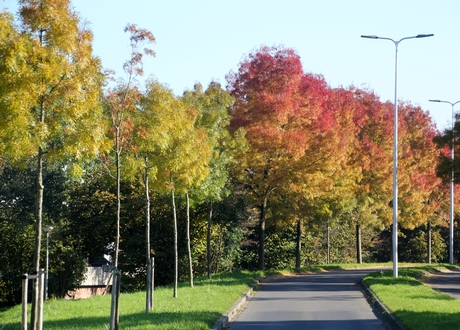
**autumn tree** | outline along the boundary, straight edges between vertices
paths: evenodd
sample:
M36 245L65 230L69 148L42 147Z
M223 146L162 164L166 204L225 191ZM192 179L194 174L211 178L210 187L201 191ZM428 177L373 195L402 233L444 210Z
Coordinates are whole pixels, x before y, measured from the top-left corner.
M240 65L238 72L232 72L227 76L229 92L237 99L230 112L232 116L231 125L233 129L243 127L246 131L250 150L239 159L240 170L239 177L259 211L259 269L264 269L264 246L266 217L270 200L275 192L282 194L283 190L294 190L308 198L318 193L318 187L333 186L333 173L339 164L331 156L341 150L337 146L334 128L333 111L325 107L329 92L329 88L322 77L303 73L299 56L291 49L264 46L247 57Z
M96 156L104 136L104 126L101 121L100 95L102 80L100 61L92 55L92 33L80 23L79 17L72 9L68 0L20 0L19 5L19 28L14 25L9 14L2 13L0 20L2 27L0 48L3 54L0 69L0 78L2 82L0 104L1 145L5 156L15 161L21 161L34 156L37 169L37 188L35 234L35 245L33 261L33 271L38 272L40 265L43 193L45 188L43 184L43 165L45 161L49 162L66 161L69 167L78 171L77 162L87 157ZM34 300L33 324L36 317L37 287Z
M392 105L388 103L382 103L378 97L371 91L357 89L352 86L348 89L337 90L342 106L353 108L353 119L356 129L354 136L355 140L353 148L348 161L350 168L357 168L361 171L354 181L354 192L355 206L342 217L355 224L356 230L356 240L357 262L362 263L361 238L362 227L376 227L382 229L391 223L391 209L389 205L391 200L392 184L392 109Z
M424 112L420 107L412 105L408 103L403 103L400 107L401 155L399 165L400 176L399 183L401 200L399 221L402 227L410 229L426 224L428 217L432 215L439 210L439 204L432 197L433 192L441 188L441 181L436 175L436 168L439 153L433 140L436 134L436 129L427 112Z
M146 94L141 103L143 112L148 113L158 130L152 136L158 136L157 142L143 146L143 150L148 152L153 161L152 165L155 169L155 176L152 181L152 188L162 193L170 194L172 203L174 234L174 274L174 297L177 297L178 269L178 236L176 202L176 194L180 193L186 196L191 189L202 181L208 174L208 165L210 157L210 149L207 135L205 129L196 127L197 112L194 106L174 97L170 91L166 91L167 96L162 100L158 100L160 88L157 83L151 82L148 86ZM149 136L148 132L144 133Z
M342 104L342 99L337 90L330 89L323 77L311 74L304 74L302 81L302 99L304 103L304 111L295 122L300 122L304 121L302 126L305 133L306 141L303 154L297 161L292 163L287 194L291 191L294 195L290 201L297 204L296 237L296 266L300 268L300 252L303 229L313 226L318 227L322 223L331 223L342 213L348 210L354 205L353 194L356 179L360 174L360 169L350 164L349 159L355 145L356 126L353 121L353 107Z
M238 132L233 139L228 130L230 122L229 108L233 103L233 98L225 91L221 87L218 83L212 82L204 92L201 84L196 84L193 90L186 91L183 96L184 102L193 105L197 111L196 127L205 129L211 149L211 157L208 166L209 170L209 174L198 186L191 190L191 196L195 203L200 203L207 202L208 206L207 239L207 266L208 278L211 278L211 231L212 225L213 203L220 201L230 192L226 188L229 177L229 173L228 168L238 150L244 150L243 132ZM189 259L191 259L191 254L189 248Z
M180 134L180 129L174 120L176 110L176 106L179 102L170 89L155 80L151 79L146 82L146 86L139 103L139 108L134 117L135 121L133 149L135 168L143 184L145 200L145 212L146 264L148 270L151 260L152 252L150 238L151 233L150 226L151 221L150 208L150 183L155 182L158 169L163 156L169 149L174 137ZM147 313L153 305L153 297L152 276L149 270L147 271L146 304Z
M126 80L120 79L114 88L108 88L104 96L104 103L109 116L111 120L110 134L113 140L112 155L114 155L115 175L112 175L116 181L116 194L117 204L116 221L115 252L114 265L118 268L118 262L120 238L120 221L121 203L120 188L122 161L122 155L127 152L132 150L133 129L135 124L134 119L141 96L137 79L138 77L143 75L143 54L154 56L154 52L148 48L141 48L146 44L154 43L155 39L149 31L139 28L133 24L129 24L125 27L125 31L131 34L130 38L131 58L124 64L123 68L127 76Z

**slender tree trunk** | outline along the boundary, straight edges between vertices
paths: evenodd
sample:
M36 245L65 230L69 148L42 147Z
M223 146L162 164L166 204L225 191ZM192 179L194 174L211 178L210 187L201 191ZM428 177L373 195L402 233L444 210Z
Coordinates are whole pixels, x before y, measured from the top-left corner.
M427 250L428 248L427 255L427 261L430 265L431 263L432 255L431 257L432 251L432 233L431 223L428 222L427 229Z
M145 212L146 230L145 234L146 238L146 265L147 269L146 290L146 312L149 312L153 305L153 288L152 284L153 280L152 277L154 276L152 273L152 261L150 257L150 250L151 252L150 243L150 207L149 184L149 176L148 159L147 155L144 159L145 163L144 183L145 191Z
M115 249L114 272L112 288L111 311L111 322L115 322L114 326L118 330L118 306L119 308L118 299L118 290L117 292L118 281L120 281L121 276L119 276L118 265L119 248L120 236L120 220L121 208L120 187L121 175L120 166L121 168L120 159L121 151L119 142L120 138L120 126L116 126L116 188L117 209L116 216L116 228Z
M149 185L149 170L147 165L148 161L148 157L146 155L145 160L145 172L144 176L145 196L145 207L146 207L145 211L146 231L146 263L148 263L150 259L151 248L150 247L150 206Z
M43 200L44 187L43 182L43 160L44 154L42 148L39 148L37 163L37 187L36 210L36 221L35 228L36 232L35 237L35 246L33 260L33 272L38 273L40 269L40 257L42 234L42 222ZM31 325L32 329L36 329L36 321L38 318L38 309L39 293L38 280L33 280L33 286L31 320Z
M42 223L43 201L44 186L43 183L43 171L44 151L40 146L38 149L37 162L37 190L36 205L35 246L33 260L33 269L34 273L38 274L40 267L40 258L42 234ZM36 321L38 318L38 308L39 294L38 279L33 281L32 302L31 321L32 329L36 329ZM45 105L44 98L42 98L40 104L40 123L45 124ZM43 30L40 33L40 42L43 43Z
M187 191L186 196L186 231L187 249L189 264L189 283L190 287L193 287L193 267L191 250L190 229L190 206L189 195Z
M264 254L265 236L265 219L267 203L267 199L265 197L263 203L260 207L259 231L259 270L265 270Z
M178 277L178 236L177 223L177 219L175 201L174 189L173 188L171 192L172 200L173 213L174 231L174 290L173 297L175 298L177 297Z
M362 247L361 243L362 239L361 230L361 226L359 222L358 222L356 226L356 243L357 259L357 263L361 264L362 262Z
M120 216L121 212L120 187L121 176L120 169L121 164L120 163L120 147L119 143L120 135L120 130L118 126L116 129L116 197L117 201L116 222L116 231L115 254L115 259L114 266L118 268L119 247L120 239Z
M210 202L209 207L208 219L207 230L207 273L208 279L211 279L212 270L211 263L211 238L212 220L213 206L213 202Z
M299 219L297 223L296 243L296 268L300 268L301 266L301 250L302 238L302 221Z

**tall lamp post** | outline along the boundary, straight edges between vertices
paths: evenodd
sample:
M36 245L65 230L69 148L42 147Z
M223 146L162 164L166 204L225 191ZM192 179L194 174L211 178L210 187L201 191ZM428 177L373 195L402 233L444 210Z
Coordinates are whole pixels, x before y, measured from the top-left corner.
M393 262L393 275L396 279L398 276L398 253L397 249L398 243L398 181L397 177L398 163L398 110L397 95L398 91L397 87L398 59L398 46L401 41L408 39L431 37L435 34L421 34L414 36L406 37L396 41L391 38L383 37L379 37L375 35L361 35L362 38L391 40L395 46L395 69L394 114L394 137L393 160L393 231L392 252Z
M430 102L449 103L452 107L452 144L451 151L452 167L451 171L450 190L450 220L449 243L449 260L450 264L453 264L454 246L454 169L453 165L454 161L454 137L455 117L454 108L457 103L460 103L459 101L453 103L448 101L438 100L429 100Z
M48 298L48 278L49 258L49 235L53 228L52 226L47 225L42 228L46 233L46 257L45 276L45 300L49 299Z

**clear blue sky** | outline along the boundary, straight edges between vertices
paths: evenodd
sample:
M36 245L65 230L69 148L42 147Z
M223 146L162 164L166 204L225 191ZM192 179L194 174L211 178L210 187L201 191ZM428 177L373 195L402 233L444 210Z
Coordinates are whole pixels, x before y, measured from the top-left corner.
M230 0L73 0L72 4L81 17L89 21L94 35L94 53L101 58L105 68L115 70L119 76L123 74L122 65L129 58L128 35L122 31L127 23L133 23L152 32L157 40L155 47L156 57L145 62L146 75L153 75L179 95L186 89L192 88L195 82L200 82L206 87L211 80L217 80L226 86L225 75L231 70L237 70L241 58L263 45L283 45L296 50L301 57L304 71L323 75L331 87L348 86L366 87L375 91L383 101L394 101L394 69L395 47L391 41L366 39L359 37L365 33L398 40L404 37L420 34L435 34L430 38L405 40L400 43L398 55L398 98L420 106L431 114L439 129L451 126L451 108L449 104L430 103L427 99L440 99L454 102L460 99L460 0ZM17 0L0 0L0 7L16 12ZM456 104L456 111L460 112L460 104Z

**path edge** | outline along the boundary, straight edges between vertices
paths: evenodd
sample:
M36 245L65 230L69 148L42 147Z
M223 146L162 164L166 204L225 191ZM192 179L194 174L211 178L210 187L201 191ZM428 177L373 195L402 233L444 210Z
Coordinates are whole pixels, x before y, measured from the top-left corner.
M392 330L408 330L405 326L401 324L391 312L378 298L372 291L364 281L362 278L359 283L359 284L365 296L369 303L384 322L386 322Z
M229 324L233 317L237 314L242 310L243 306L254 293L254 290L259 286L261 282L265 277L259 277L242 296L220 319L216 322L210 330L221 330L225 328Z

